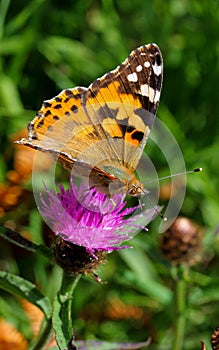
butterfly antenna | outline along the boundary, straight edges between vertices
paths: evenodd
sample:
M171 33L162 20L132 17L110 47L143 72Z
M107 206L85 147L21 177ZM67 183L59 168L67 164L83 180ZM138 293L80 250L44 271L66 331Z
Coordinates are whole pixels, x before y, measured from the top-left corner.
M139 206L142 213L143 209L144 203L142 206L142 203L140 199L140 197L138 197Z
M166 222L167 221L167 217L166 217L159 212L152 202L150 197L149 196L149 192L148 190L144 190L143 188L143 192L146 196L147 194L147 197L149 201L152 206L152 207L156 213L162 220ZM141 210L144 205L143 203L143 206L140 200L140 197L139 199L139 204L141 208Z
M162 180L170 178L175 177L182 175L198 172L201 172L203 170L200 166L200 168L198 168L191 170L186 171L174 174L173 174L167 176L161 177L157 179L151 180L146 181L145 183L149 183L156 182L158 180Z
M157 179L147 181L146 183L150 183L154 182L158 180L162 180L174 177L191 173L197 172L201 172L202 170L202 168L195 168L197 169L190 170L183 172L178 173L167 176L161 177ZM160 217L163 221L167 221L167 217L166 217L159 212L152 202L148 194L149 194L149 191L147 190L143 190L143 193L146 195L148 195L148 199L154 210ZM141 209L142 207L142 205L139 197L139 202Z

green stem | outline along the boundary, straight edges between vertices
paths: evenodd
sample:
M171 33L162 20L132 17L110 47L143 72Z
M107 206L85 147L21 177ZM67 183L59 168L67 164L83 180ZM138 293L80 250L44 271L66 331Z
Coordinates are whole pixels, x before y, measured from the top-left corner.
M175 292L176 310L176 318L173 343L173 350L180 350L183 348L183 344L185 328L186 317L185 313L186 309L186 283L182 275L177 279L176 284Z
M62 283L60 290L57 295L54 301L53 316L53 328L55 332L56 338L57 343L60 349L67 349L69 342L72 338L73 334L72 317L71 318L72 310L73 293L79 280L82 275L78 275L75 279L71 274L67 272L63 272L63 276Z

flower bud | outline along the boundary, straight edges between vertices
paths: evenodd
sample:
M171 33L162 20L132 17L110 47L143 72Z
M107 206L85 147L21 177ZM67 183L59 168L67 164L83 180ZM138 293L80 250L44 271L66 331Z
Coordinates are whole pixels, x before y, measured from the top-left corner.
M161 238L160 245L161 250L166 258L166 259L170 260L173 265L178 265L182 264L193 265L199 260L201 247L201 238L202 234L200 228L189 219L184 217L178 217L176 220L162 236Z

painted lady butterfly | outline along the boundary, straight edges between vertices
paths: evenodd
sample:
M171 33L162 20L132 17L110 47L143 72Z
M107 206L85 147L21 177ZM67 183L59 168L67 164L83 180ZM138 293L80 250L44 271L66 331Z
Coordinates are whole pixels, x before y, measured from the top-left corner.
M89 178L90 186L95 186L100 192L110 194L118 192L128 193L132 196L140 196L144 190L143 186L136 177L134 173L146 144L157 110L161 92L163 67L161 52L155 43L140 47L133 51L125 61L114 70L94 81L88 88L78 87L64 90L53 99L45 101L36 116L28 125L29 137L16 142L51 154L57 158L59 162L80 178Z

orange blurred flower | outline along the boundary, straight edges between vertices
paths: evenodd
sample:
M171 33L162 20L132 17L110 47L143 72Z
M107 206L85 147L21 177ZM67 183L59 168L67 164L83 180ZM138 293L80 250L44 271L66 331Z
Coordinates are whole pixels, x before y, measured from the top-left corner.
M22 334L17 330L15 328L13 325L7 322L3 319L0 319L0 350L26 350L28 349L28 345Z

